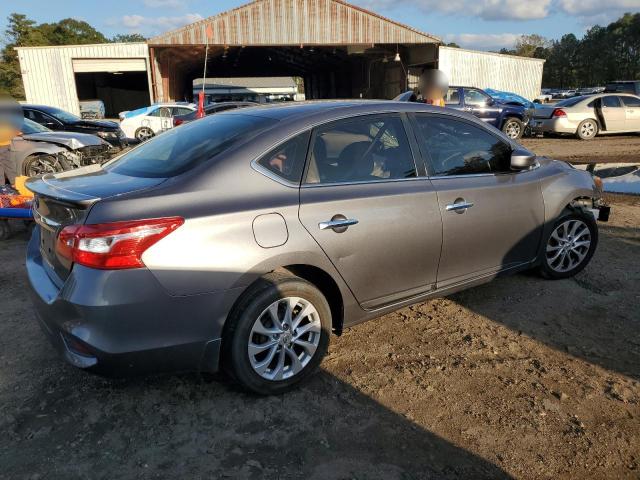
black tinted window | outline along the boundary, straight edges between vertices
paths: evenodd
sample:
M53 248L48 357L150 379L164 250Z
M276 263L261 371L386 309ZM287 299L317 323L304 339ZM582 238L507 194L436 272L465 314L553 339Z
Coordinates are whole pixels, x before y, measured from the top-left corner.
M311 154L311 158L306 183L338 183L410 178L416 176L415 164L401 119L393 114L383 116L365 116L342 121L317 129Z
M307 132L299 135L275 148L261 158L258 163L265 168L276 175L290 182L299 183L301 179L304 168L310 133Z
M605 107L615 108L616 107L621 107L620 101L618 97L616 96L606 96L602 98L602 106Z
M508 144L481 128L459 120L439 116L423 115L415 115L420 139L425 152L430 157L432 169L435 175L454 175L488 173L499 173L510 172L511 148Z
M107 164L106 169L125 175L141 177L171 177L189 170L200 164L209 160L245 139L253 135L275 121L270 119L245 115L233 115L208 116L199 121L186 124L177 129L171 129L137 147L116 160Z
M634 97L623 96L621 98L625 106L630 107L640 107L640 98Z

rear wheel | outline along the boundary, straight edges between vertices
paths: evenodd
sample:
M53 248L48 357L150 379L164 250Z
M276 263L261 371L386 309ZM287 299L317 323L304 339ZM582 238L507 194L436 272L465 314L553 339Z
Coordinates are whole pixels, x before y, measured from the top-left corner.
M540 269L540 273L545 277L551 279L559 279L571 277L583 270L592 258L598 243L598 231L597 224L592 214L581 210L577 210L560 217L555 223L552 230L547 236Z
M136 139L140 142L143 142L155 136L155 134L151 128L147 127L141 127L136 130L135 135Z
M523 122L519 119L514 117L511 117L506 119L502 128L503 132L511 139L517 139L521 138L524 132L524 126Z
M331 312L325 297L314 285L294 275L270 274L257 281L241 298L228 320L228 324L223 340L223 367L245 388L256 393L266 395L286 392L313 373L320 363L328 348L331 323Z
M60 173L69 169L69 163L61 155L41 154L36 154L30 156L25 159L22 165L22 174L28 177L34 177L41 176L48 173Z
M580 123L578 127L576 132L576 136L580 139L585 140L589 140L594 138L598 134L599 128L597 121L593 119L586 119Z

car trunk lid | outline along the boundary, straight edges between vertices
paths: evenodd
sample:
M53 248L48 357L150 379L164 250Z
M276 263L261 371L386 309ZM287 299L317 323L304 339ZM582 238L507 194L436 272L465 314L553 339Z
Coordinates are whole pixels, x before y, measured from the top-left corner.
M554 110L558 107L552 106L541 106L543 107L538 107L534 109L533 117L536 119L547 119L552 118Z
M60 286L68 276L73 265L69 260L59 255L56 250L56 244L59 234L66 226L84 223L92 206L100 200L156 186L163 182L165 178L145 178L131 177L103 170L97 164L89 167L56 174L49 174L42 177L28 180L26 185L34 194L33 210L34 218L38 225L40 236L40 251L53 281Z

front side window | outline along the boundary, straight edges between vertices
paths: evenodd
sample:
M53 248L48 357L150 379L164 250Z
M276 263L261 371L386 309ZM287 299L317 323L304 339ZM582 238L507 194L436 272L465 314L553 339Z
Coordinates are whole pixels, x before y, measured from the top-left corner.
M512 149L508 144L482 128L460 120L440 116L419 114L415 116L418 132L418 136L424 151L430 159L433 174L437 176L500 173L512 172L510 168Z
M289 182L299 184L304 168L309 140L310 132L305 132L289 140L273 149L261 158L257 163L275 175Z
M489 96L477 90L471 89L465 89L464 94L465 104L475 106L484 106L488 104L490 100Z
M314 138L306 180L308 184L329 183L343 183L400 179L416 177L416 168L402 121L398 115L385 115L381 116L365 116L336 122L317 129Z
M606 96L602 98L602 106L604 107L613 108L617 108L621 107L619 97L615 96Z
M230 114L232 115L208 116L198 121L185 124L178 129L171 129L144 143L105 165L105 169L119 174L136 177L163 178L173 177L190 170L200 164L210 161L223 152L254 135L273 123L272 119L254 116Z

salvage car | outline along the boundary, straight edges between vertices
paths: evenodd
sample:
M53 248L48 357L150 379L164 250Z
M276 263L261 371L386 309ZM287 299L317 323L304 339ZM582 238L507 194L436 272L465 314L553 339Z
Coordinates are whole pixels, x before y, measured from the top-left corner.
M109 143L94 135L68 132L55 132L37 123L25 118L19 135L12 140L9 151L10 159L14 164L19 175L24 175L30 177L40 176L46 173L55 173L94 164L104 163L112 157L115 150Z
M449 88L444 100L446 107L465 111L474 115L483 121L492 125L501 130L512 139L517 139L522 137L529 119L527 108L516 102L502 101L494 98L486 92L478 88L453 86Z
M40 105L24 104L22 105L24 117L42 125L51 130L57 131L83 133L95 135L110 143L113 146L119 149L123 149L127 147L128 143L123 132L117 123L112 121L83 119L78 116L55 107Z
M38 320L46 334L70 364L93 372L116 375L163 370L227 371L245 388L264 395L285 392L314 372L327 350L331 333L418 302L481 284L501 275L534 269L550 280L572 277L587 266L598 244L597 216L605 221L609 212L602 203L598 179L566 163L538 157L480 119L466 113L409 102L369 101L336 101L249 108L213 115L168 131L108 163L27 181L34 194L34 217L38 225L29 243L26 264Z
M228 102L222 102L210 104L204 107L204 116L220 113L224 111L253 106L257 106L258 104L254 102L239 102L232 101ZM197 110L195 110L186 114L174 116L173 119L173 123L174 127L197 119Z
M134 138L140 142L143 142L174 126L173 121L173 116L185 115L196 111L196 109L192 104L187 104L165 103L167 104L155 104L151 106L131 111L121 112L119 115L120 121L120 125L127 138Z
M631 133L640 132L640 97L629 94L601 94L597 95L581 96L561 101L552 106L544 106L537 109L531 122L532 132L537 133L571 134L582 140L589 140L601 135L619 133Z

